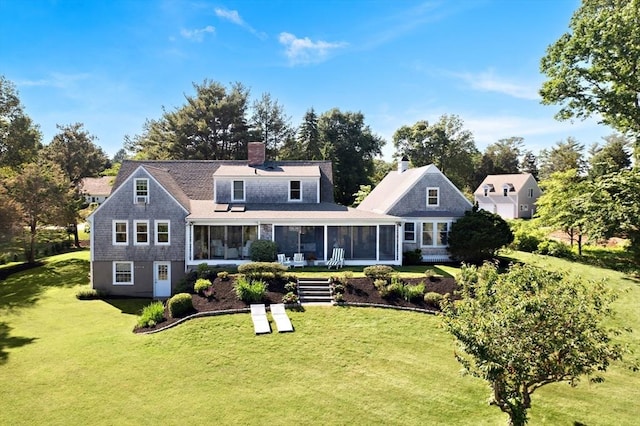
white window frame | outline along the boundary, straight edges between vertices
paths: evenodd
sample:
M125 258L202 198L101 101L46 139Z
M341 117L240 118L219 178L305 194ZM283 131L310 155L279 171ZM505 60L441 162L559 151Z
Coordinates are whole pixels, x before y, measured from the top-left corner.
M246 184L244 180L232 180L231 185L231 200L235 202L244 202L246 199ZM242 198L235 198L235 183L239 181L242 185Z
M134 186L133 190L134 198L134 204L139 204L141 203L148 204L149 200L149 179L145 178L134 178ZM146 191L138 190L138 182L145 182Z
M440 248L448 246L448 236L450 232L452 222L448 221L426 221L421 223L420 230L420 241L421 247L432 247ZM446 231L447 235L447 244L437 244L437 241L440 239L438 225L446 223L447 229ZM431 234L432 240L431 244L424 244L424 238L425 226L429 226L431 229Z
M134 285L134 262L128 261L114 261L112 264L112 281L113 285ZM131 278L130 281L117 281L116 276L117 278L117 265L124 264L129 265Z
M169 220L155 220L154 223L154 229L155 239L154 241L155 245L170 245L170 230L171 226ZM160 242L158 238L158 237L160 233L158 229L159 225L161 225L162 224L166 224L167 226L167 232L166 230L167 237L167 241L165 242Z
M451 223L450 222L446 222L436 221L438 222L434 222L434 246L437 247L447 247L448 245L448 240L451 227ZM446 236L447 244L441 245L443 244L435 244L436 241L441 239L440 236L440 232L441 232L437 226L441 224L445 224L446 226Z
M291 180L289 182L288 201L293 202L301 202L302 200L302 181L300 180ZM299 198L293 198L292 195L292 183L294 182L298 182L299 186L298 190L299 192Z
M416 242L416 223L414 222L405 222L404 227L403 238L405 242ZM413 238L411 239L406 239L407 232L411 232L413 234ZM407 225L411 225L413 226L413 230L411 231L407 231Z
M115 245L125 246L129 244L129 232L128 221L124 220L113 220L112 223L112 244ZM125 225L125 229L124 233L126 238L126 241L122 242L118 242L117 239L117 233L116 229L118 224L123 224Z
M133 225L134 223L133 231L134 237L133 241L134 245L149 245L150 243L150 238L149 221L147 220L134 220ZM139 242L138 239L138 235L142 233L138 232L138 224L142 224L146 225L146 242Z
M439 196L440 194L439 187L427 187L426 190L426 206L429 207L437 207L440 205L439 202L440 198ZM430 198L432 198L433 197L429 195L430 191L432 191L435 190L436 192L436 204L430 204Z

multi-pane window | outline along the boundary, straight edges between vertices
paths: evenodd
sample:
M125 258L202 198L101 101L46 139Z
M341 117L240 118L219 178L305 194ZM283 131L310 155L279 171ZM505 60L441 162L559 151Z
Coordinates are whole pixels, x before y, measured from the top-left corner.
M148 187L148 179L135 179L135 183L134 200L135 203L148 203L148 198L149 194Z
M170 226L169 221L155 221L155 244L170 244L169 234Z
M245 194L244 181L239 180L237 181L233 181L232 196L232 201L244 201L245 199Z
M427 188L427 206L439 206L439 188Z
M149 244L149 224L146 220L144 221L134 221L135 233L135 240L134 244L141 245L145 245Z
M113 285L133 285L133 262L113 262Z
M289 199L292 201L299 201L302 199L301 186L301 181L296 180L294 181L290 181Z
M410 242L414 242L415 240L415 223L411 222L407 222L404 226L404 241Z
M124 245L128 244L128 221L113 221L113 245Z
M422 246L445 246L448 244L449 224L448 222L424 222L422 225Z

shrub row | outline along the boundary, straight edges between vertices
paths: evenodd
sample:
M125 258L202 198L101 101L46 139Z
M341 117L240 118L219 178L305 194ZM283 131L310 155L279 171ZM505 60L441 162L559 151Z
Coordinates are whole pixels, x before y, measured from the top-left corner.
M382 279L388 281L390 280L395 271L391 266L385 265L375 265L373 266L365 267L363 270L364 275L371 279L375 280L378 279Z
M286 266L276 262L252 262L250 263L243 264L238 267L238 272L246 275L249 279L264 280L279 278L284 278L285 274L287 270Z
M425 291L425 285L423 282L413 285L407 285L399 279L397 275L393 275L389 283L387 280L379 278L374 281L374 285L382 298L402 298L409 302L414 302L423 298Z

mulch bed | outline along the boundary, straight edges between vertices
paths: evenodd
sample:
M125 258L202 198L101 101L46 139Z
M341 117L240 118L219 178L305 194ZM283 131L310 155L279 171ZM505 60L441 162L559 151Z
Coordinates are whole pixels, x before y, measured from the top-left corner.
M356 303L424 309L434 309L420 300L414 303L408 302L401 298L382 298L374 286L372 280L368 278L351 278L344 294L344 301L348 303ZM248 309L248 305L238 299L233 288L234 282L232 278L224 281L217 277L213 282L213 294L208 297L193 294L192 297L195 313L200 313ZM436 292L442 294L453 294L457 286L454 278L444 277L435 277L430 279L424 278L412 278L402 280L407 284L411 285L423 282L426 288L426 292ZM269 284L269 290L264 299L264 304L282 303L282 298L285 293L283 281ZM138 333L158 330L181 320L181 318L170 318L167 310L165 310L165 320L153 327L137 328L133 331Z

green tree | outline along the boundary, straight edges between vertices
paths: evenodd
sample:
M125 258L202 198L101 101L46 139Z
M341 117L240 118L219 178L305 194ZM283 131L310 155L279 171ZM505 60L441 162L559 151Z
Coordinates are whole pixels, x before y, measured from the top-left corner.
M9 240L18 233L20 224L19 217L19 211L16 204L7 192L4 186L0 184L0 242L5 242Z
M576 118L582 119L594 115L600 117L602 122L635 138L635 166L640 167L640 78L640 69L638 65L640 54L640 0L584 0L572 17L569 24L570 31L562 35L555 43L548 47L546 54L541 61L541 70L549 79L543 83L540 93L544 104L559 104L561 108L555 117L561 120Z
M112 157L111 163L122 163L124 160L129 159L129 155L126 149L122 148L121 149L117 151L113 158Z
M372 186L370 185L360 185L359 190L354 194L353 194L355 198L352 207L356 207L369 195L372 190Z
M512 266L505 274L499 274L495 265L486 264L481 267L464 266L458 280L462 288L460 301L446 301L443 311L445 328L455 337L457 344L455 356L469 374L487 381L492 391L490 402L509 416L508 424L520 426L527 423L527 411L531 406L531 396L537 389L550 383L563 382L575 387L581 376L606 371L610 363L621 358L622 348L612 342L609 327L602 324L612 316L611 304L616 297L604 287L602 282L583 282L577 278L528 266ZM594 377L592 381L601 381L602 377Z
M582 246L583 236L588 233L590 223L586 215L586 195L592 190L588 181L578 175L575 169L562 172L555 172L547 179L541 182L542 195L538 199L536 205L536 215L544 225L561 230L570 236L571 242L577 241L579 255L582 255Z
M34 160L38 151L41 147L41 134L38 128L24 112L16 90L14 85L3 76L0 75L0 167L9 167L15 170L19 168L21 164Z
M473 188L476 188L484 180L487 175L510 174L514 174L519 173L519 159L521 152L524 138L518 137L509 137L511 138L501 139L497 142L487 146L480 160L480 164L476 172L476 179Z
M29 230L29 244L26 250L26 260L32 264L35 260L35 242L40 226L59 223L66 213L66 207L73 195L69 182L58 165L48 160L40 160L36 163L28 163L23 166L21 172L8 180L7 185L8 193L19 209L21 221Z
M494 258L499 249L511 243L514 238L513 234L507 222L498 215L479 209L476 203L473 209L465 212L464 216L460 218L452 224L449 234L449 251L454 259L466 262L480 262L485 260Z
M538 180L539 173L537 157L530 151L526 151L521 161L519 169L521 173L528 173L532 174L535 179Z
M216 82L205 80L203 84L193 84L197 96L185 96L187 104L171 112L164 110L163 115L159 120L146 120L143 134L130 138L126 138L125 149L135 153L136 158L151 159L167 159L184 160L188 159L205 160L247 159L247 145L250 135L246 117L248 106L249 90L239 83L233 83L229 89Z
M619 172L621 170L628 169L631 165L630 153L626 150L630 142L623 136L614 134L603 138L605 142L604 146L594 145L591 149L591 157L589 160L589 177L594 178L607 174Z
M370 128L364 122L364 114L357 112L342 112L336 108L322 114L318 120L318 128L324 147L324 155L333 162L334 186L335 199L339 203L345 205L351 205L355 199L354 195L359 189L360 185L369 185L374 165L374 157L381 154L381 149L385 142L382 138L372 133Z
M285 114L283 106L279 104L277 100L272 100L270 93L264 93L260 99L253 102L252 106L253 112L251 119L250 126L253 133L252 140L264 142L268 158L278 158L278 153L280 149L286 141L293 139L294 131L290 124L290 117Z
M310 108L305 114L302 122L298 128L295 139L288 139L285 143L281 151L281 158L289 160L326 160L327 151L323 150L323 146L320 135L320 131L318 125L318 117L313 108Z
M418 121L412 126L403 126L394 133L393 140L395 151L394 158L398 159L406 156L411 162L413 166L418 167L434 163L458 188L473 188L475 184L474 164L479 154L471 132L463 129L463 124L459 117L445 114L435 123L431 125L426 121Z
M586 169L586 162L584 159L584 145L580 144L574 137L569 137L564 141L559 141L550 149L543 149L540 154L540 178L544 180L556 172L562 172L570 170L577 170L581 175Z
M374 161L374 172L371 178L372 185L375 187L392 171L395 169L394 163L388 162L377 157Z

